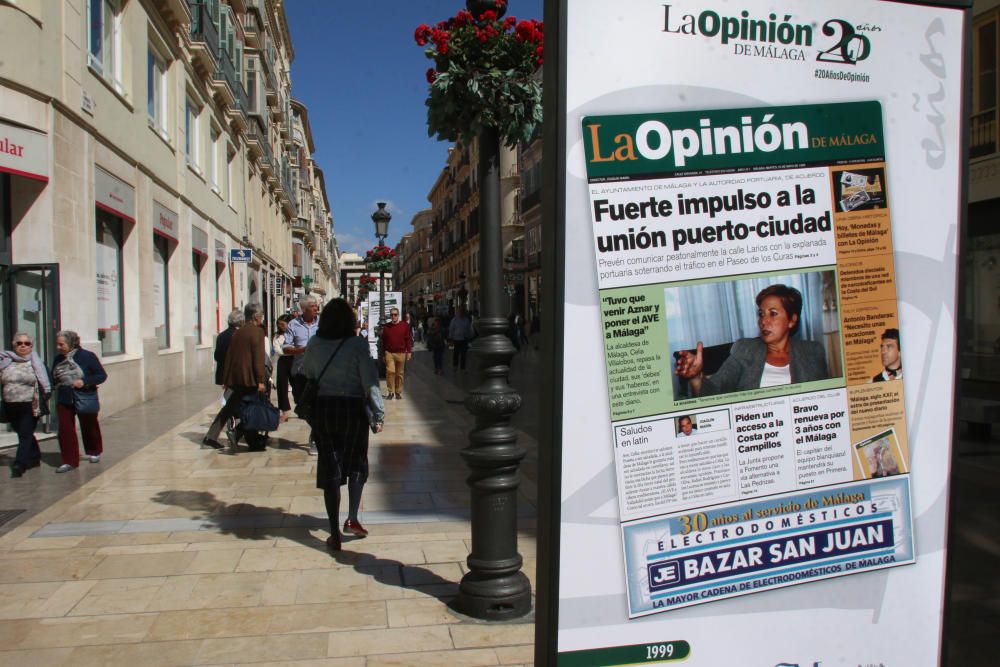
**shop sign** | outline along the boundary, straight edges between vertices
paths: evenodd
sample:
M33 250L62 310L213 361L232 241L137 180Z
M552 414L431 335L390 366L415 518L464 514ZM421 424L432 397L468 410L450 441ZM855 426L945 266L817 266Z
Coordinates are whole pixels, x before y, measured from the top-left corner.
M95 167L95 205L131 222L135 223L135 191L133 187L99 167Z
M207 233L203 230L197 227L192 227L192 251L204 257L208 257L208 246L209 248Z
M177 214L167 208L154 200L153 205L153 227L154 233L162 236L174 242L177 242L179 220Z
M0 172L4 172L46 182L48 181L47 139L45 134L0 123Z

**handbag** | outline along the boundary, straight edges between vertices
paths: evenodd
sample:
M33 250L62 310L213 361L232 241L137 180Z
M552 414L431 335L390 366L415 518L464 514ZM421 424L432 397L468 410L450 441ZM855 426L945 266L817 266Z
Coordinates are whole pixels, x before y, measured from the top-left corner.
M320 373L315 379L307 379L299 398L295 407L295 412L298 417L304 420L309 421L313 416L318 395L319 387L319 381L325 373L331 362L347 339L345 337L333 352Z
M73 388L73 406L76 413L81 414L97 414L100 409L98 394L96 389L77 389Z
M277 430L280 419L280 412L262 393L254 393L243 398L240 407L240 423L243 430L250 431L261 431L268 432Z

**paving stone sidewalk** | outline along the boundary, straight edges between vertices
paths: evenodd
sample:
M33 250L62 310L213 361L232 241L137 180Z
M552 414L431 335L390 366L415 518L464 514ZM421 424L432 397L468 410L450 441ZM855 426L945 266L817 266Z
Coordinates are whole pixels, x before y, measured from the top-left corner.
M103 471L0 537L0 665L286 665L348 667L395 665L531 665L534 633L531 618L502 624L485 624L460 617L450 610L469 550L467 470L458 452L466 445L471 419L454 401L460 394L454 385L444 389L422 363L410 365L404 400L387 401L386 430L370 439L371 476L364 493L361 518L372 534L366 539L345 538L343 552L333 557L324 549L327 529L321 491L315 488L315 458L307 455L307 425L295 419L279 428L265 452L225 455L200 447L200 440L217 407L214 397L202 409L151 440L139 440L136 453L102 463ZM534 587L536 481L528 474L519 492L519 549ZM522 433L521 443L529 450L525 470L535 470L537 445Z

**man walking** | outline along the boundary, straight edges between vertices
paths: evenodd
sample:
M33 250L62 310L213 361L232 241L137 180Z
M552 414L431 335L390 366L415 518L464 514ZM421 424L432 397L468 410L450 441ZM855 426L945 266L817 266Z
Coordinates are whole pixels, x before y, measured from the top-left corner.
M412 348L413 344L412 329L408 323L400 321L400 311L395 307L390 310L390 322L384 324L382 331L382 340L386 367L387 399L401 399L402 395L405 364L412 356Z
M290 380L291 384L293 399L298 403L306 383L303 366L303 355L308 342L315 334L318 329L319 319L317 315L319 310L316 298L310 294L300 297L298 302L301 314L289 322L285 337L283 351L285 355L293 355ZM309 446L309 455L316 456L315 439L310 431Z
M233 310L227 317L227 328L218 335L214 352L214 358L216 363L215 374L215 384L220 386L224 385L223 378L224 365L227 353L232 337L244 321L244 313L238 310ZM222 446L217 439L220 427L213 436L206 435L202 440L203 444L220 450ZM224 388L222 399L225 404L231 397L231 391Z
M222 380L229 393L225 404L212 423L203 442L219 449L218 436L224 424L231 418L238 418L242 398L255 392L264 392L266 377L265 362L265 342L266 334L261 326L263 312L260 304L250 303L244 309L244 323L231 338L225 360ZM242 425L238 425L233 431L227 431L231 453L235 453L239 441L242 436Z
M215 384L219 385L223 384L222 378L225 360L228 348L232 337L236 331L244 322L244 314L239 310L234 310L227 316L227 328L217 336L214 357L216 363L215 376Z
M459 306L455 316L450 322L448 332L448 338L453 344L453 371L465 370L468 345L473 336L473 330L471 321L464 306Z

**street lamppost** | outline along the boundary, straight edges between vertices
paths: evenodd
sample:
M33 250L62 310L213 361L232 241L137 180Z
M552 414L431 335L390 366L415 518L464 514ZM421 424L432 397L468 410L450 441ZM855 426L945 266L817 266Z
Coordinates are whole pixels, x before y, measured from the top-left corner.
M472 543L467 563L469 570L461 580L457 605L459 611L477 618L499 621L523 616L531 610L530 582L521 570L523 560L517 549L517 491L519 484L518 466L527 452L517 444L516 432L510 423L511 417L521 406L521 396L508 384L509 363L516 349L506 335L507 321L503 308L503 284L500 206L500 135L494 127L483 127L479 135L480 233L481 317L476 321L479 334L471 347L478 357L484 378L482 384L469 392L464 405L476 418L475 428L469 433L469 446L461 452L471 471L467 481L470 488ZM467 9L476 17L491 9L502 17L506 8L492 0L466 0Z
M388 227L391 219L391 215L385 208L387 202L377 202L378 209L371 216L375 226L375 234L378 240L378 247L384 247L384 241L388 234ZM384 288L384 260L379 259L379 293L380 297L379 304L379 313L377 333L381 345L381 331L385 321Z

